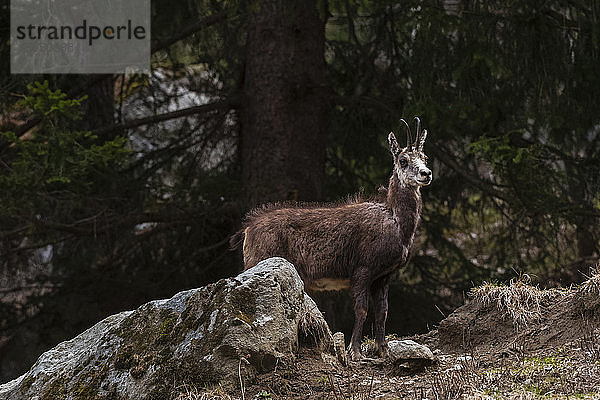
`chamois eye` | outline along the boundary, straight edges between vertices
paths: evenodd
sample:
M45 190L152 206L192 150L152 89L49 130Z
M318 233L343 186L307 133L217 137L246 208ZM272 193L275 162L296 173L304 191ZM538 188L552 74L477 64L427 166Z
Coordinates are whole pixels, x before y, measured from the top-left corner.
M405 158L401 158L399 161L400 165L402 168L406 168L408 164L407 160Z

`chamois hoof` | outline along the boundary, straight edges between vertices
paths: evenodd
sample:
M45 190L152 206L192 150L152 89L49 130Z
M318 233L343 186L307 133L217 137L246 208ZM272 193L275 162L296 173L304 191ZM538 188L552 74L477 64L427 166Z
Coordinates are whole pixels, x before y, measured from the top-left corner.
M390 351L388 346L387 343L383 343L385 344L377 345L376 344L376 349L377 353L382 360L385 360L390 358Z
M365 359L365 358L360 350L357 350L351 347L349 347L347 351L348 357L349 360L355 362L359 362Z
M353 349L348 349L348 357L352 363L356 363L364 365L374 365L379 366L383 365L384 361L384 359L375 358L367 357L362 354L362 352L355 352L351 350Z

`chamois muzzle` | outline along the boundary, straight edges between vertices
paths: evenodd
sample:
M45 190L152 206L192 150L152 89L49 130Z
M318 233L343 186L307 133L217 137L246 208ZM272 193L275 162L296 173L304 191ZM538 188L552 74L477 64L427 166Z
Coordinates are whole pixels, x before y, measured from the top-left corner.
M432 171L428 169L423 169L419 171L420 179L419 177L418 182L422 185L429 185L432 181Z

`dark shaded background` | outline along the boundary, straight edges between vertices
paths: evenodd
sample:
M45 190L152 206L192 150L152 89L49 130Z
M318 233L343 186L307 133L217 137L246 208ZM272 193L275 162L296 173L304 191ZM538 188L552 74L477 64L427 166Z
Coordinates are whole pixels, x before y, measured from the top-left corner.
M388 181L392 162L385 143L388 131L403 132L399 119L419 116L430 133L426 147L435 182L423 190L424 212L410 265L396 276L391 288L388 332L407 334L426 331L463 300L467 290L485 280L504 281L525 273L542 286L580 282L598 260L600 201L600 3L596 1L315 1L220 1L152 2L152 75L11 75L9 69L9 1L2 0L0 14L0 225L0 381L5 382L27 370L41 352L77 334L108 315L237 273L241 268L240 254L228 250L228 237L238 228L243 214L257 204L270 201L335 201L360 192L369 197ZM347 295L335 294L335 328L350 331L352 314Z

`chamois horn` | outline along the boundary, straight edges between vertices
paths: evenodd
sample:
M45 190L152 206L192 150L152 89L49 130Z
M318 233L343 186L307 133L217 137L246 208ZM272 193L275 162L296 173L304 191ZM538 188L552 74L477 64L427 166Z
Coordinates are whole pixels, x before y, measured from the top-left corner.
M411 130L409 125L404 119L400 119L400 121L404 123L407 129L407 149L408 151L412 151L412 141Z

